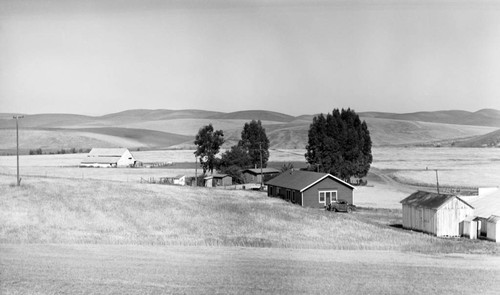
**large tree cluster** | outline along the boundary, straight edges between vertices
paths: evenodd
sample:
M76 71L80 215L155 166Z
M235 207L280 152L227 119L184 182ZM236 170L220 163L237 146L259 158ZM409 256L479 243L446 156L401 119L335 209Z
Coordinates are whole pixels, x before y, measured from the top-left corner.
M371 148L372 144L368 128L366 122L360 120L355 111L350 109L343 110L334 109L332 113L328 113L326 116L322 114L314 117L308 133L308 142L305 157L312 169L323 172L326 172L348 181L351 176L362 177L366 176L372 162Z

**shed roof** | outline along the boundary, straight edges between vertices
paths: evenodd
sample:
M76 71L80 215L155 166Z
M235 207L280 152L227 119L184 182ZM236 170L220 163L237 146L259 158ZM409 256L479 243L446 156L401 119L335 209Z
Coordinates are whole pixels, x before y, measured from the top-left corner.
M208 176L204 178L205 180L215 178L219 178L230 177L229 175L225 174L214 174L209 176Z
M487 221L492 223L496 223L500 222L500 216L493 215L491 216L487 219Z
M262 173L264 174L281 173L281 171L274 168L262 168ZM261 169L260 168L257 168L253 169L246 169L242 171L245 172L249 172L253 174L259 174L261 173Z
M438 209L445 204L455 198L456 198L468 206L474 209L471 205L466 202L455 195L447 194L439 194L431 192L417 191L401 201L400 203L408 205L428 208L433 209Z
M88 156L91 157L98 157L115 156L120 157L129 149L123 148L94 148L89 152Z
M320 173L308 171L297 171L291 170L285 172L266 182L266 185L270 185L282 187L291 189L295 190L304 191L315 184L322 180L326 178L330 178L354 190L354 186L353 186L330 174L326 173Z
M494 192L485 196L477 197L470 201L470 203L475 209L474 214L480 217L487 218L492 215L500 216L500 189Z

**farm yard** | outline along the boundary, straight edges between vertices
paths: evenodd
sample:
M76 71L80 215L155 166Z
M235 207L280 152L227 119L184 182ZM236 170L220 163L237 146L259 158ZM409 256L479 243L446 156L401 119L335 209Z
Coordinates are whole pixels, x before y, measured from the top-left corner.
M354 203L360 208L352 214L333 213L322 210L300 207L258 192L141 184L139 178L171 176L181 174L194 175L194 169L185 163L194 162L193 151L132 151L135 158L147 162L173 162L167 168L76 168L84 154L21 156L22 187L15 187L15 156L0 157L0 262L0 291L4 294L34 292L43 294L64 293L70 290L76 293L146 293L165 292L198 293L202 292L243 293L329 293L336 286L342 286L343 293L438 293L449 294L492 293L500 287L500 245L487 241L455 238L445 239L401 229L401 200L415 190L406 184L416 184L423 179L426 185L433 185L435 173L423 169L440 169L440 182L466 186L493 185L500 165L496 166L497 149L373 148L374 160L367 186L357 187L354 194ZM303 162L303 150L271 150L270 163ZM265 285L283 281L278 291ZM195 272L201 275L196 281L189 280ZM310 272L318 269L322 272L313 276ZM359 278L354 284L351 279L355 274ZM400 180L401 175L408 175L408 179ZM424 286L418 284L423 280L429 283ZM332 278L332 272L343 274ZM221 271L211 272L214 267Z

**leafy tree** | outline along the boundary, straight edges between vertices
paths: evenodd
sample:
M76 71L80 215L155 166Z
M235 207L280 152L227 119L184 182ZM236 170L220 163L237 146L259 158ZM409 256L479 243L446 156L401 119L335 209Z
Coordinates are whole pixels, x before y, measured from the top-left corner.
M324 114L314 117L308 133L308 142L305 157L311 168L317 171L328 172L347 181L352 176L362 177L366 176L372 162L371 148L372 144L368 128L365 122L360 120L355 111L350 109L340 111L335 108L331 114L327 114L325 118Z
M200 157L200 163L202 167L204 175L208 171L213 172L214 167L216 163L216 156L224 142L224 135L222 130L215 131L211 123L201 128L196 136L194 143L198 147L194 153L197 157Z
M217 164L217 170L223 170L228 167L235 166L242 168L250 167L251 163L250 158L246 150L239 146L236 145L231 147L231 149L222 154L221 158Z
M242 148L247 152L250 159L250 164L253 166L260 166L261 160L261 151L262 153L262 167L266 167L269 156L269 140L263 127L260 120L257 121L253 120L249 123L245 123L243 130L241 134L241 139L237 145Z

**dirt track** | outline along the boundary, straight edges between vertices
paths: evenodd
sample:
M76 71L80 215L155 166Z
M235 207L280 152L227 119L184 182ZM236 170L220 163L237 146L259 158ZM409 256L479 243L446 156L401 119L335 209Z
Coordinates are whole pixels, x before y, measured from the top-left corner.
M32 293L46 294L63 293L79 294L84 293L109 293L130 294L163 293L205 294L222 293L323 294L478 294L495 294L500 288L500 257L469 255L426 255L410 253L379 251L342 251L258 248L114 246L106 245L22 245L2 244L0 248L0 290L1 294Z

